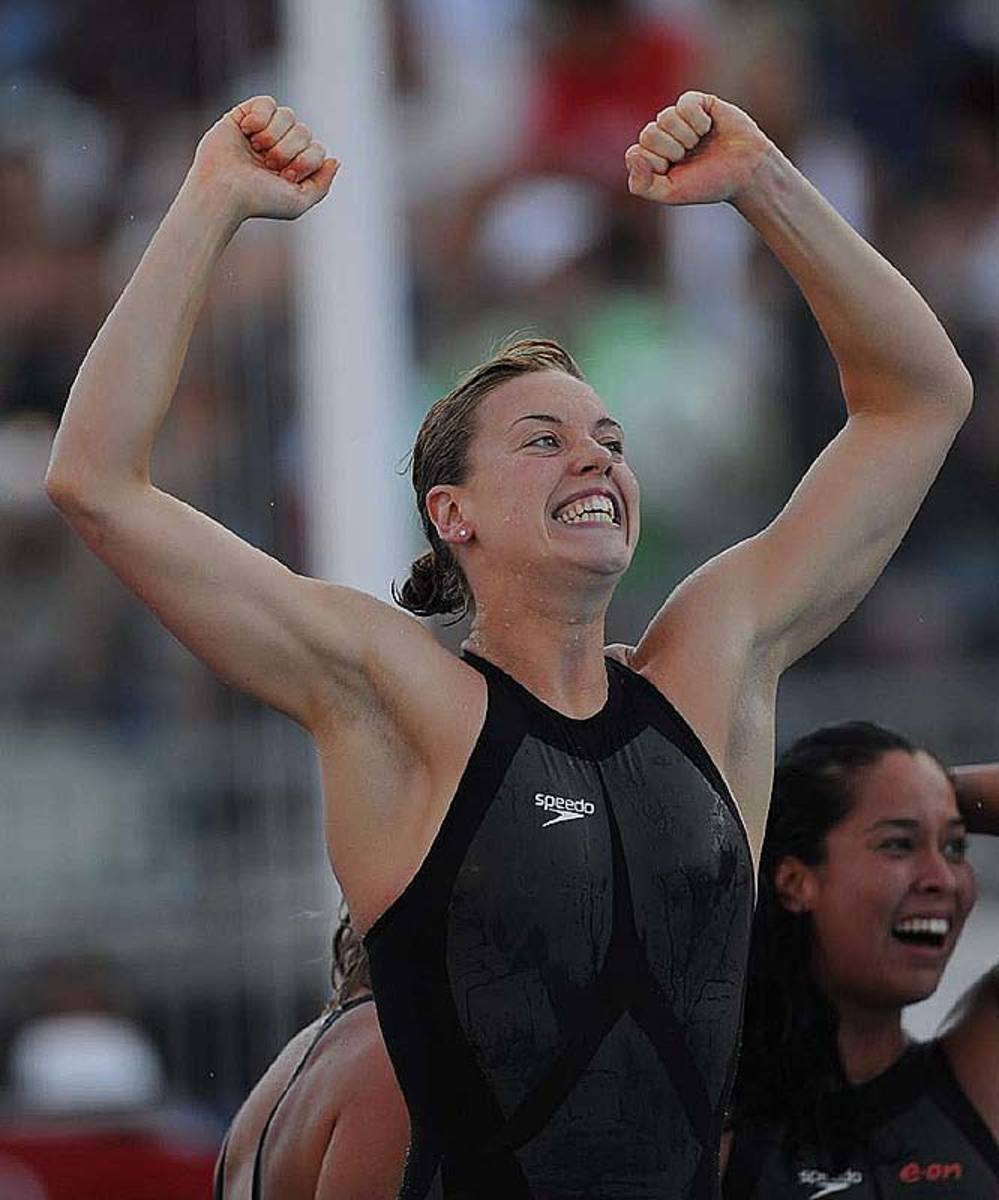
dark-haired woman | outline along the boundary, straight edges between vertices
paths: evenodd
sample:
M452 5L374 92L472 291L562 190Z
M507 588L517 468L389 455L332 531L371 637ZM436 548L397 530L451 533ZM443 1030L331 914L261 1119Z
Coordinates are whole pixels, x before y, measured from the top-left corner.
M255 1086L232 1121L216 1165L214 1200L390 1200L398 1194L409 1131L405 1106L381 1038L363 946L344 909L334 937L331 969L333 996L324 1014L291 1038Z
M292 111L263 96L237 106L204 135L184 186L78 373L47 476L50 494L81 535L182 641L224 678L292 716L313 734L323 769L330 854L354 919L366 937L382 1030L409 1108L413 1133L403 1192L407 1198L711 1197L717 1193L721 1122L734 1069L752 898L751 846L761 841L770 787L775 693L780 672L838 625L872 584L910 522L970 407L970 378L936 319L913 289L832 210L745 113L715 97L690 91L648 123L626 155L630 191L664 205L728 201L749 221L794 277L824 330L842 376L849 419L769 528L711 561L674 590L635 646L605 652L604 614L639 537L638 485L628 465L622 431L564 349L543 340L512 344L476 370L428 413L414 449L413 481L430 548L398 596L416 614L471 612L464 656L454 657L414 618L348 588L299 577L150 483L149 459L213 265L238 226L250 216L297 217L326 194L337 167Z
M983 977L958 1006L940 1037L928 1043L910 1042L902 1026L902 1008L933 995L976 898L975 877L964 851L968 832L999 833L999 765L962 768L950 775L930 754L875 724L851 723L818 730L794 743L777 764L754 922L746 1016L725 1182L725 1200L808 1200L842 1193L853 1200L937 1197L983 1200L999 1193L999 965Z

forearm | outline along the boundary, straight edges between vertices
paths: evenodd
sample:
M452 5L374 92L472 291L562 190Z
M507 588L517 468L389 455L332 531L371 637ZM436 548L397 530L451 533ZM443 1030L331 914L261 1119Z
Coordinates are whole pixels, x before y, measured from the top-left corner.
M734 203L795 280L816 318L839 368L848 411L897 412L922 410L961 421L971 402L971 379L935 315L910 283L847 223L776 147L772 147Z
M224 192L187 183L181 190L148 247L134 275L104 323L78 372L53 448L47 484L54 499L69 499L95 487L148 478L149 461L155 437L172 400L195 323L206 296L212 271L238 225Z
M959 809L964 819L969 833L999 835L999 762L953 767L949 773L956 791Z

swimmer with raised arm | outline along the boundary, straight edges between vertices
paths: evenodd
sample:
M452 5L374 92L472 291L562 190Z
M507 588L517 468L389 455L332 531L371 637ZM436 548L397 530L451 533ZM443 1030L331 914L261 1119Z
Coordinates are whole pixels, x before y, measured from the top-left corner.
M414 488L432 548L399 594L417 612L471 610L463 656L453 656L414 618L353 589L298 576L151 482L149 462L213 268L240 224L253 217L297 218L328 193L337 165L291 110L261 96L235 106L203 138L179 194L81 367L53 450L48 493L89 545L215 673L299 721L314 737L323 773L329 853L358 928L365 933L380 1021L413 1128L402 1196L459 1198L716 1197L722 1122L735 1065L753 892L753 857L763 837L772 770L775 692L781 672L836 627L868 591L908 527L970 407L971 380L939 323L912 287L835 213L746 114L717 97L689 91L648 124L626 156L630 191L657 204L729 202L749 221L801 288L838 362L848 419L769 527L710 561L675 589L632 647L605 647L604 615L639 538L639 498L620 427L562 348L542 340L509 345L430 409L414 448Z

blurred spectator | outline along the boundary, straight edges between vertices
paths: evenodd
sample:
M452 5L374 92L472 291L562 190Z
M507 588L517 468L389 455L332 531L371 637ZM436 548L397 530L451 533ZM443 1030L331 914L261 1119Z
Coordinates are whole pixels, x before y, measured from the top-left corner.
M544 36L535 76L535 101L527 133L526 161L537 170L569 171L590 176L619 190L623 176L622 155L652 115L695 82L699 62L695 45L684 28L638 13L630 0L540 0Z
M9 1072L12 1084L6 1113L0 1119L0 1182L5 1167L16 1183L15 1163L38 1195L53 1200L203 1200L211 1186L215 1128L186 1113L164 1107L168 1092L159 1054L148 1034L121 1010L107 965L98 961L75 960L46 964L32 986L35 1013L16 1034L9 1052Z

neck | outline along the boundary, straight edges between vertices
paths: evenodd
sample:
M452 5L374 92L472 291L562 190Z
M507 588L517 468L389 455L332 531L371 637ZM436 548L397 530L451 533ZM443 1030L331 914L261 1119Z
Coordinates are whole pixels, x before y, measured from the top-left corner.
M905 1051L908 1039L902 1028L900 1011L896 1008L875 1011L848 1003L839 1002L837 1006L839 1014L838 1048L845 1075L851 1084L861 1084L877 1076L893 1065Z
M493 603L476 597L476 618L463 646L504 670L549 706L573 718L589 717L601 709L606 699L607 682L604 658L604 629L605 603L588 612L560 610L551 604L532 603L531 597L522 597L517 605Z

